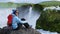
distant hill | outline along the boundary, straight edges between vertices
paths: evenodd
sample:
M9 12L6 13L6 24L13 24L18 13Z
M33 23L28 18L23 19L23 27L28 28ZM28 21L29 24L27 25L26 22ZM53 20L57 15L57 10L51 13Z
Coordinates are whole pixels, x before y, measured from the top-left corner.
M46 2L38 3L39 4L46 6L58 6L59 5L60 7L60 1L44 1Z
M18 7L19 7L23 5L29 5L31 3L27 4L29 3L12 3L14 2L2 3L0 1L0 8L6 8L13 7L11 8Z

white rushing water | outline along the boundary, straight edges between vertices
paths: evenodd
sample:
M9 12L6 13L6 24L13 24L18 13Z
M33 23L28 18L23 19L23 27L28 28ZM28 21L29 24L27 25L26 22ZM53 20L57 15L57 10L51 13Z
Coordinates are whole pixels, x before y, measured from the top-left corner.
M37 19L39 18L40 14L41 13L33 10L32 11L32 7L30 7L29 10L28 16L29 16L27 20L30 25L32 25L32 28L36 29L35 28Z
M29 18L31 18L32 8L31 6L29 9L29 16L28 14Z
M55 32L46 31L42 29L37 29L37 31L38 31L42 34L57 34L59 33Z

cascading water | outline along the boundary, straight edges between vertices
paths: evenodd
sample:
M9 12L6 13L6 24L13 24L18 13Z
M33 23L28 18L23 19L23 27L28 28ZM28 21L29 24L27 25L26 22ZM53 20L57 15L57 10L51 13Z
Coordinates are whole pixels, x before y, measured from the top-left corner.
M31 18L32 8L31 6L29 9L29 16L28 14L29 17L27 18Z
M30 25L32 25L32 28L36 29L35 28L36 24L36 20L39 18L40 14L40 12L32 10L32 7L29 8L28 19L27 20Z

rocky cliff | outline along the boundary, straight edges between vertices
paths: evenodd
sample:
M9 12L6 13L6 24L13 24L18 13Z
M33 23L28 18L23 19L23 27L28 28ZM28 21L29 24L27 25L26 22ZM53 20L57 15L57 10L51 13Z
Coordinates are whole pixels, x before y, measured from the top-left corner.
M42 34L40 33L34 29L30 28L31 29L22 28L18 30L12 30L4 29L4 28L0 30L0 34Z

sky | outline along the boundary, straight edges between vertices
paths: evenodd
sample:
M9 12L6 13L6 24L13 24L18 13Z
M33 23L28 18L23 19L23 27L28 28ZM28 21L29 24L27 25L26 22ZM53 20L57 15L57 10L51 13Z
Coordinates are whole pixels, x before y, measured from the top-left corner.
M21 3L37 3L45 1L53 1L51 0L0 0L0 2L10 2ZM60 1L60 0L56 0L56 1Z

